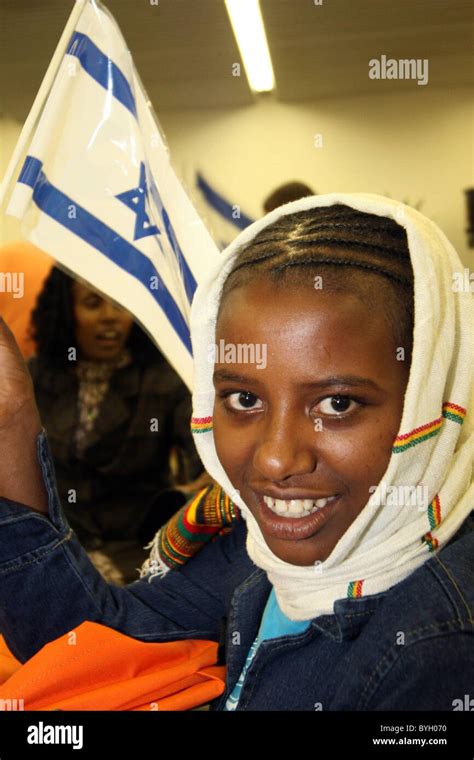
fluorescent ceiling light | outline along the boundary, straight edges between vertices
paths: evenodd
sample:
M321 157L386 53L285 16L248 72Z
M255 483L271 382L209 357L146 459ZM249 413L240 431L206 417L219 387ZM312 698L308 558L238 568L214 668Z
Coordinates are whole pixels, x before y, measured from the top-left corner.
M275 85L274 74L260 8L259 0L225 0L225 2L251 89L257 92L271 91Z

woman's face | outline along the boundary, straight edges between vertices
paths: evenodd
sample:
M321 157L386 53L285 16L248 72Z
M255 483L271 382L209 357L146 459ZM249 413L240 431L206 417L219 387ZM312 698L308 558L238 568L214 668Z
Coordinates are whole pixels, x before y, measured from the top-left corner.
M214 410L214 436L218 456L231 481L254 516L270 550L285 562L302 566L325 560L366 504L374 488L383 477L391 455L391 447L399 429L409 369L406 362L398 360L393 336L380 310L368 307L352 293L323 293L311 287L277 287L263 278L234 290L227 295L217 323L216 343L253 345L260 363L246 363L243 350L232 365L218 352L214 375L216 394ZM266 345L266 367L255 349Z
M87 359L99 361L111 360L117 357L127 342L133 323L133 319L130 314L101 295L96 291L78 282L74 282L72 287L73 297L73 310L75 321L75 337L82 356Z

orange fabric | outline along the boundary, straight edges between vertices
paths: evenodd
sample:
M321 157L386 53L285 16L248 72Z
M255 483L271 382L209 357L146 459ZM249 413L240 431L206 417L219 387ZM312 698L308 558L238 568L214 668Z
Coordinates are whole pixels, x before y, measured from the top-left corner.
M16 659L10 651L2 635L0 633L0 687L9 677L21 667L21 663Z
M49 273L54 261L50 256L29 242L17 241L0 246L0 270L1 274L12 273L23 273L23 297L14 297L14 293L6 291L5 286L0 289L0 313L13 333L21 351L24 357L28 358L34 351L35 345L28 335L31 313L36 304L36 300L43 286L44 281Z
M224 692L225 666L216 666L218 643L202 640L193 640L158 643L142 642L100 624L86 621L72 631L49 643L23 665L13 657L3 639L0 643L0 677L7 678L0 686L0 700L23 700L24 710L188 710L207 703Z

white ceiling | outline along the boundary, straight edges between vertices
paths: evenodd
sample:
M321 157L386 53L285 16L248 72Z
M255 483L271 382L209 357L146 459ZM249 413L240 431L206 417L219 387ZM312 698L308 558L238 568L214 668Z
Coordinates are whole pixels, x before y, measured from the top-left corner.
M321 7L312 0L260 0L277 80L276 98L285 102L299 101L419 87L410 81L375 81L368 78L368 60L383 54L395 58L429 58L429 84L427 88L473 85L474 76L473 18L474 4L471 0L322 0ZM223 0L159 0L158 5L150 5L150 0L106 0L105 4L115 16L131 50L137 68L156 109L214 107L218 108L240 106L252 103L246 77L232 77L232 64L240 59ZM73 0L0 0L0 109L20 122L25 119L71 9Z

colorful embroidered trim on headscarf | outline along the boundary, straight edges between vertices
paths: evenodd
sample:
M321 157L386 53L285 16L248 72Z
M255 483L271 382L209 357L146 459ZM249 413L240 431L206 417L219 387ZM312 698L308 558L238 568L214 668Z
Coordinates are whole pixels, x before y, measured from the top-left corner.
M422 538L422 542L427 544L430 552L434 551L438 548L439 544L438 540L434 537L432 536L431 532L427 532Z
M439 526L441 522L441 506L439 496L437 495L430 504L428 508L428 518L430 525L431 529L433 530Z
M349 583L347 593L347 598L356 598L362 596L362 589L364 580L357 580Z
M462 425L466 416L467 412L464 408L456 404L448 402L443 403L443 409L442 413L443 417L449 419Z
M439 542L437 538L433 536L431 531L433 531L440 526L442 519L440 497L437 495L430 504L427 511L427 515L431 530L422 536L422 542L427 544L429 551L432 552L438 548Z
M408 433L397 436L394 442L392 449L392 453L400 453L411 447L436 435L440 432L444 419L448 419L455 422L462 424L466 415L466 410L460 406L450 402L444 402L442 408L442 415L435 420L419 427Z
M202 417L203 418L193 417L191 419L191 431L194 433L203 433L212 431L213 425L212 416Z
M190 500L159 530L150 544L146 548L151 548L150 556L143 565L140 571L140 578L147 576L149 580L156 575L163 576L170 570L183 566L207 542L220 534L224 535L231 530L236 521L240 519L240 510L230 499L219 485L211 485L201 490Z

